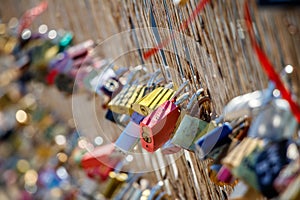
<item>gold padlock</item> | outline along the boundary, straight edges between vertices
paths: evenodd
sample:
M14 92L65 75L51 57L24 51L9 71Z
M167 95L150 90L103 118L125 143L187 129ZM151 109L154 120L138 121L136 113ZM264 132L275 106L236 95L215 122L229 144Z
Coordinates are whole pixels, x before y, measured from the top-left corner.
M158 88L157 88L147 95L134 103L132 107L134 111L142 115L146 116L149 114L159 106L168 100L170 100L173 95L176 92L173 90L168 88L160 87Z
M133 111L132 108L132 104L134 103L143 97L146 86L139 84L130 83L134 78L137 73L143 69L143 67L139 66L134 69L131 72L128 77L127 82L120 92L109 102L108 106L110 110L116 113L121 114L132 115Z

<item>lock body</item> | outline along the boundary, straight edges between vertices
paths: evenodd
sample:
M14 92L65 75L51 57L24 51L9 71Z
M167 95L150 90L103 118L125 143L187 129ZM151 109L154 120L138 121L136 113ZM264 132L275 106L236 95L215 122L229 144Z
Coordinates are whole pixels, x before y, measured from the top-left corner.
M113 78L109 78L100 89L100 90L104 92L104 94L108 96L108 97L112 97L113 93L116 94L118 94L120 92L123 87L123 86L117 78L111 77Z
M228 137L231 132L232 134L232 127L229 123L225 122L223 125L216 128L211 131L200 138L196 143L196 148L199 154L200 158L205 158L209 153L210 152L216 148L219 147L224 144L229 143L230 143L231 139Z
M146 117L144 119L140 124L140 135L142 147L149 152L154 152L169 140L175 128L178 119L180 115L180 111L178 107L171 101L167 101L159 107Z
M137 124L138 124L142 123L140 122L146 117L136 112L132 112L134 113L131 115L131 120Z
M162 153L165 154L174 154L180 151L181 149L181 148L173 144L171 140L168 140L161 148Z
M139 130L140 132L140 126L134 122L132 121L131 120L118 138L115 143L116 148L120 150L125 153L130 152L131 152L136 145L137 145L140 138L139 135L140 135Z
M206 127L208 124L208 123L195 117L189 116L190 115L185 115L180 124L177 130L172 139L172 143L183 148L188 150L192 150L192 145L197 135L198 134L202 132Z
M91 175L92 176L99 176L102 180L106 180L110 171L112 171L120 161L121 157L117 156L111 157L111 155L115 149L114 144L108 144L97 148L92 152L87 152L83 157L81 161L81 165L87 173Z
M109 102L108 106L112 111L116 113L123 114L132 115L133 111L132 108L132 104L142 98L142 97L145 87L141 85L128 85L123 88L118 95L117 95Z
M174 90L166 88L160 87L158 87L148 94L134 103L132 106L132 109L136 112L144 116L146 116L148 115L159 106L161 105L168 100L170 100L173 94L174 94Z

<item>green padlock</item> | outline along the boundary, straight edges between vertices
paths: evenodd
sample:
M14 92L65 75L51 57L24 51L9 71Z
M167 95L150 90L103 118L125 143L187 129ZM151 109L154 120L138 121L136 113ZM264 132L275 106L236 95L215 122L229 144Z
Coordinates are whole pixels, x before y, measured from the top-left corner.
M181 147L182 148L192 151L194 150L194 142L196 138L200 137L208 131L209 127L209 123L194 116L196 115L195 111L197 111L194 107L198 107L198 103L193 106L194 101L198 100L199 95L200 97L200 101L199 99L200 107L201 108L203 102L208 101L210 99L206 96L204 96L204 90L200 89L193 95L188 105L187 106L187 110L188 114L185 114L180 124L171 141L174 144ZM199 113L201 109L199 109L198 111L198 115Z

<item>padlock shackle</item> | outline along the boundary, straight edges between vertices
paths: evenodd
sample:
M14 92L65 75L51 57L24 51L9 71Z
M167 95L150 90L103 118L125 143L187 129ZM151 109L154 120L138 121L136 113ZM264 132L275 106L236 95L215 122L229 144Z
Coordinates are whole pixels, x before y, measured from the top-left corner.
M187 92L183 94L178 98L177 98L174 104L177 106L182 103L189 98L189 93Z
M202 88L200 89L199 89L194 93L189 102L186 109L189 111L190 111L191 107L192 109L193 104L196 100L196 98L197 100L199 96L204 93L204 89Z
M169 89L173 88L174 85L173 82L171 82L167 84L163 87Z
M189 81L188 80L184 82L183 82L174 94L171 98L172 99L173 99L177 98L180 94L185 88L186 87L188 86Z
M139 65L133 68L134 69L129 70L130 72L127 78L127 80L125 84L125 86L131 83L137 73L142 70L147 71L144 69L146 69L143 65Z
M155 80L161 72L160 68L159 70L155 71L151 76L148 82L147 81L147 85L148 87L152 86Z
M208 96L204 96L202 97L201 97L195 105L195 106L198 105L199 105L199 108L197 113L196 116L200 116L201 108L203 107L203 103L207 102L211 103L211 98ZM190 112L193 117L195 115L195 111L194 106Z

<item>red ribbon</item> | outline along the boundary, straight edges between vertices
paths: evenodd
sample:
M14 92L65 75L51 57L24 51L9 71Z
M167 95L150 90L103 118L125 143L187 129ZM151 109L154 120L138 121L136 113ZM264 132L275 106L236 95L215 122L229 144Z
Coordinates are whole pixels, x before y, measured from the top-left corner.
M246 0L244 6L244 11L247 28L248 28L253 48L257 56L260 63L268 77L271 80L275 83L276 87L280 92L282 96L282 98L286 100L289 104L291 108L291 110L297 121L300 122L300 108L298 104L293 100L291 94L287 88L286 88L281 80L279 75L275 70L274 66L272 64L269 60L265 53L260 47L255 38L252 24L252 20L250 14L249 8L248 1Z
M30 9L26 11L22 17L21 17L19 25L18 34L20 35L24 29L28 28L31 25L35 18L41 14L47 9L48 5L47 1L43 1L35 7Z
M201 2L200 0L197 6L193 12L189 17L188 19L183 22L180 26L179 31L183 31L183 30L187 29L188 25L193 21L194 21L197 16L204 8L207 3L209 3L210 0L202 0ZM153 55L155 54L161 49L167 45L175 38L174 32L170 37L164 40L159 44L155 47L149 50L144 53L143 54L144 59L148 59L149 58Z

